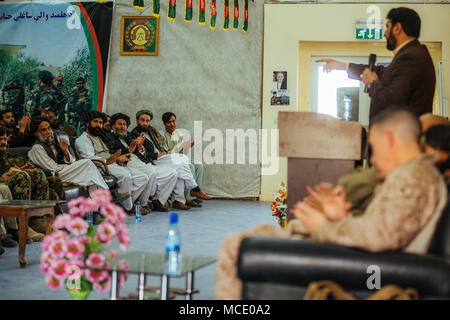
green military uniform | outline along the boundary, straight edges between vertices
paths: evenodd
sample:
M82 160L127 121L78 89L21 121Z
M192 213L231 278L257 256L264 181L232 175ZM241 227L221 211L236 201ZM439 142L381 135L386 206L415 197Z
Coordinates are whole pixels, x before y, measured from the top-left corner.
M14 114L13 115L17 122L18 121L23 117L24 113L24 90L22 84L16 83L16 85L11 86L11 87L8 92L8 101L6 105L5 104L5 109L10 111Z
M91 91L86 88L79 90L76 86L72 91L68 101L68 118L69 124L73 125L75 128L81 132L85 130L84 116L86 112L92 110L92 102Z
M11 85L10 81L6 81L2 88L2 110L6 109L6 107L9 103L9 90L11 89Z
M60 87L55 87L55 89L57 93L59 99L58 100L57 109L55 109L55 113L59 120L60 124L64 124L66 120L65 117L65 107L68 101L68 92L66 88L67 87L62 86Z
M50 109L56 110L59 102L59 97L57 91L52 87L45 86L41 86L34 90L31 96L30 111L34 114L38 108L43 108L46 110Z
M29 113L31 114L31 100L33 92L32 88L31 90L27 88L24 91L24 113L28 112Z

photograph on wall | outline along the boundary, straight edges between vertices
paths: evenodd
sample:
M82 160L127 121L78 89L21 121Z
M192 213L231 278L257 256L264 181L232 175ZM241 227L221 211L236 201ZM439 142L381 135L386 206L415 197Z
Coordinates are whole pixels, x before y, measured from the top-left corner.
M121 33L120 55L158 55L158 45L159 23L159 18L152 16L122 16Z
M287 71L274 71L273 74L273 82L271 94L271 105L289 105L289 92L287 89Z
M46 115L51 110L53 128L68 125L74 134L80 134L84 129L84 116L87 110L102 110L104 94L105 77L108 60L109 43L111 28L113 3L81 2L41 2L35 3L0 4L0 66L1 110L11 110L17 123L23 118L39 114Z

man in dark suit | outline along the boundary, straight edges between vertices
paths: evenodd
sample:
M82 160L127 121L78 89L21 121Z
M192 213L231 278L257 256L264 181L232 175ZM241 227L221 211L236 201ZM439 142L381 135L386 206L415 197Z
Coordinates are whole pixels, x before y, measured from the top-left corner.
M350 78L361 80L368 86L371 99L369 119L371 120L376 114L391 105L407 105L411 107L410 111L418 116L432 111L433 100L436 80L434 66L430 55L425 45L419 43L421 21L419 15L412 9L402 7L391 9L387 16L386 30L384 35L387 41L387 49L393 51L395 55L389 67L376 66L373 73L366 65L348 63L331 59L321 59L316 62L326 62L324 69L328 72L334 69L341 70L347 70Z

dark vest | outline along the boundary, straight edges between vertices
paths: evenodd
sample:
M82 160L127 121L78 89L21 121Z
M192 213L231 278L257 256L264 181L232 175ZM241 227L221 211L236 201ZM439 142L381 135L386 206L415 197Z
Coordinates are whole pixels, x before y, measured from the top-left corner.
M49 157L53 159L57 164L66 164L66 162L64 160L64 153L60 147L55 142L54 145L57 151L57 156L55 156L55 155L51 147L51 146L48 145L42 142L38 139L37 139L35 143L41 145L44 149Z

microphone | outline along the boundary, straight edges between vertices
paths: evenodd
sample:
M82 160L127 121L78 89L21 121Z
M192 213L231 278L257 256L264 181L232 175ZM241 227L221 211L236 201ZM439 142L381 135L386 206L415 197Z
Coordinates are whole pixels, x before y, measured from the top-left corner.
M376 60L376 54L370 54L369 58L369 62L368 67L371 71L374 71L374 68ZM364 91L366 93L368 93L368 89L369 90L367 85L366 84Z

